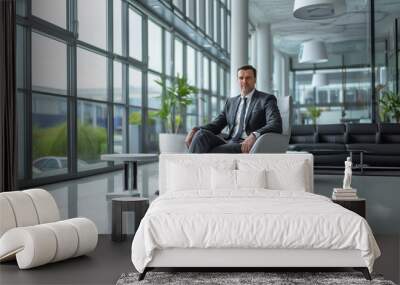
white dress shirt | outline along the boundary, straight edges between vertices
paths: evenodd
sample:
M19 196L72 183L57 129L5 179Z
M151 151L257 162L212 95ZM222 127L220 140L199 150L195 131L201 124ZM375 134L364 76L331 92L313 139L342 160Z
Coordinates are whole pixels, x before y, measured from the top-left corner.
M244 100L241 100L245 97L247 98L245 116L245 120L242 134L240 138L242 139L246 139L248 136L245 131L246 124L246 120L248 113L249 108L252 97L255 90L254 88L252 91L244 96L241 96L240 101L240 103L236 114L235 123L234 129L232 137L235 137L237 132L238 132L240 121L240 115L244 104Z

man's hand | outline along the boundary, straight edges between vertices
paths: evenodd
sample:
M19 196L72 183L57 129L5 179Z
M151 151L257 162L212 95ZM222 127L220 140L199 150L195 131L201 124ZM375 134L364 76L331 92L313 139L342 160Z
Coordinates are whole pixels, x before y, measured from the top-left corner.
M188 148L189 148L192 141L194 134L200 129L194 128L188 133L188 134L185 139L185 143L187 147Z
M254 134L252 132L241 144L241 149L242 153L249 153L249 152L254 144L256 140L256 138Z

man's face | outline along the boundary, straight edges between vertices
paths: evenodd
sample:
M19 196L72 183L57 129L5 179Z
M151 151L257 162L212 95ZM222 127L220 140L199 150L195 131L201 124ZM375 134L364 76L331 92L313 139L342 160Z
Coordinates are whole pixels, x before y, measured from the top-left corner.
M249 69L247 70L239 70L238 73L238 80L241 94L244 95L250 93L255 87L256 82L256 78L254 76L253 70Z

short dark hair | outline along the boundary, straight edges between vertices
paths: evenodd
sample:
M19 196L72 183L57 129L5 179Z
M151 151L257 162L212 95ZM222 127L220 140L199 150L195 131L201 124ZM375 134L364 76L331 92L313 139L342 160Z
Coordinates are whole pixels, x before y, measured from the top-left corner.
M255 78L257 77L257 72L255 68L251 65L245 65L243 66L242 66L237 69L237 73L241 70L252 70Z

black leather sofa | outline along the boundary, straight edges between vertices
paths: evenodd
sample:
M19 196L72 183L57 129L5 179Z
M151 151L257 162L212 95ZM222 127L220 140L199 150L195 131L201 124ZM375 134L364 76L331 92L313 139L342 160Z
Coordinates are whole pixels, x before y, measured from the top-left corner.
M389 168L396 167L400 168L400 124L384 123L380 124L340 124L318 125L317 126L309 125L293 126L290 141L289 150L296 151L306 151L314 154L314 165L318 167L343 167L346 157L351 155L353 159L353 164L362 164L364 168L372 167L379 168Z

